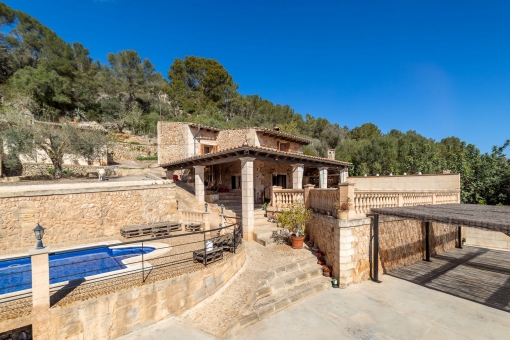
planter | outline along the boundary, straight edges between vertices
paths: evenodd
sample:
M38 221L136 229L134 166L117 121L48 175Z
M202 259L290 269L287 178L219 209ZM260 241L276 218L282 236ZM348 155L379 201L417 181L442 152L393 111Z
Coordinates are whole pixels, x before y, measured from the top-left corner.
M325 215L327 213L325 212L327 211L323 210L320 212Z
M343 220L347 220L348 218L348 210L338 210L337 214L339 219Z
M296 249L302 249L304 240L305 237L303 236L299 237L295 236L291 236L292 247Z
M219 195L217 194L213 194L209 195L205 195L205 201L209 203L213 203L219 201Z
M327 211L327 215L330 216L332 216L332 212L331 211Z

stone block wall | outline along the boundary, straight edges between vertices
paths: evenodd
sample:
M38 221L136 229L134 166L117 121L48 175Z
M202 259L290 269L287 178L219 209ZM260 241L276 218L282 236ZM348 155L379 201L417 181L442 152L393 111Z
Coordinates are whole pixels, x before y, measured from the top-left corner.
M366 280L370 277L371 259L371 223L369 218L353 220L340 220L320 214L312 213L312 219L307 225L307 231L310 238L320 249L326 253L326 264L333 267L333 275L339 278L340 283L343 287ZM424 227L420 221L381 216L379 227L379 268L381 273L387 273L392 270L420 261L425 257L425 241ZM431 234L431 249L432 255L446 251L456 247L457 227L438 223L432 223Z
M491 248L504 249L510 250L510 236L505 234L501 232L489 231L482 230L473 228L463 227L463 237L466 238L466 244L469 245L487 247Z
M0 253L22 252L34 246L33 228L39 223L45 228L44 243L52 247L68 244L84 244L107 238L114 239L120 235L120 227L127 225L173 220L176 215L175 183L160 181L155 185L144 182L90 183L22 186L0 188Z
M223 130L219 132L217 137L218 151L222 151L223 150L241 146L245 143L247 143L251 145L255 145L255 133L253 129L234 129L230 130Z
M177 160L185 158L187 154L193 153L193 138L191 134L189 126L187 123L165 122L158 122L158 164L165 164Z
M424 175L374 176L361 177L355 176L348 177L347 182L355 184L356 190L381 191L389 190L396 191L414 190L418 191L433 190L460 190L460 174L428 174Z
M63 170L71 170L74 176L84 177L88 176L91 172L95 174L99 168L105 169L107 176L118 176L118 166L103 166L81 165L66 164L62 166ZM33 178L47 177L51 178L52 176L48 173L48 169L52 169L54 167L50 164L30 163L23 163L22 166L21 176L27 176Z
M228 282L244 264L246 255L244 249L240 248L236 254L224 260L209 265L202 270L162 280L128 288L104 295L95 296L85 301L77 301L61 306L53 306L48 312L50 321L54 327L47 327L47 334L33 334L42 339L90 339L99 340L114 339L146 325L160 321L168 317L179 315L215 293ZM23 316L16 319L8 320L0 320L0 333L15 328L26 326L31 322L30 316Z
M153 156L157 154L158 149L157 145L134 144L126 143L112 143L108 149L108 158L109 162L130 161L136 161L138 157L142 157Z

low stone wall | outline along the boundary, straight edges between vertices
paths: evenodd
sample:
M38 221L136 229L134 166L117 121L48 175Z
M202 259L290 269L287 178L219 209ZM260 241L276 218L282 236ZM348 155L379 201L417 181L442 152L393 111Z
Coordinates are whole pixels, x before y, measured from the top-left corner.
M312 219L308 224L307 229L310 239L318 246L320 250L325 252L326 264L333 267L333 276L338 277L341 285L345 287L351 284L366 280L370 277L371 259L371 222L370 218L351 220L339 220L324 215L312 213ZM420 221L381 216L379 227L379 257L380 271L384 273L422 260L425 256L425 241L424 227ZM431 250L433 255L456 247L457 227L444 224L432 223L431 234Z
M175 184L171 181L157 181L151 182L139 181L137 182L105 182L0 187L0 253L9 253L15 251L25 251L34 245L33 228L39 223L46 228L44 242L52 247L70 242L83 244L106 237L113 238L120 235L120 226L172 220L177 216L175 193Z
M510 250L510 237L501 232L489 231L482 230L473 228L463 227L463 237L466 238L466 245L470 245L477 246L493 248L504 249Z
M111 161L116 162L129 160L130 161L136 161L138 157L144 157L157 155L158 146L156 145L137 144L125 143L113 143L108 149L108 161L111 162ZM157 160L152 161L157 163Z
M68 170L72 171L72 177L97 177L98 169L104 169L106 172L106 176L118 177L127 176L140 175L151 172L149 168L122 168L118 166L99 166L69 165L64 165L62 170ZM53 165L43 164L27 163L23 164L22 173L22 179L26 180L49 179L54 177L48 173L48 169L52 169Z
M109 294L91 298L85 301L76 301L63 306L53 306L49 311L47 321L49 326L36 328L45 330L46 334L34 334L41 339L112 339L129 333L140 327L160 321L170 316L179 315L213 294L227 283L244 264L246 255L245 251L242 246L237 253L225 260L211 264L201 270L188 274L125 289ZM31 323L31 315L26 315L13 320L0 320L0 333L15 328L26 326Z

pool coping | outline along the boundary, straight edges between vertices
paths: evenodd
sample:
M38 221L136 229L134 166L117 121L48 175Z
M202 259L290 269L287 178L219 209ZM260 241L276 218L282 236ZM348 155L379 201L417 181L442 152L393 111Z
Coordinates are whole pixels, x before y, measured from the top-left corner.
M151 253L143 255L144 260L144 264L141 263L142 255L136 256L122 260L122 262L126 267L126 268L89 276L83 278L83 281L76 285L70 285L71 282L81 280L79 279L64 281L48 285L51 294L66 286L72 287L76 287L86 282L91 283L96 281L100 281L106 277L111 278L122 276L129 272L129 274L151 270L153 265L146 261L159 257L168 251L172 248L168 243L146 241L146 242L132 243L128 245L113 245L122 242L115 240L111 241L105 241L88 245L75 246L63 248L51 253L65 252L71 250L92 248L96 246L105 246L112 245L108 248L117 249L136 247L142 247L142 243L144 247L156 248ZM0 303L10 302L4 300L15 297L19 295L26 295L25 298L29 298L33 288L31 288L3 294L0 294ZM29 255L27 256L20 256L23 257L30 257ZM20 257L12 257L16 259Z

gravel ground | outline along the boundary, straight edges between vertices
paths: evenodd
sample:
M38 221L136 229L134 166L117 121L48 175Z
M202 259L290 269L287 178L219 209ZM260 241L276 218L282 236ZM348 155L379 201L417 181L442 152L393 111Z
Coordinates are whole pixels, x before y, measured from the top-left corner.
M257 288L262 280L265 279L268 271L287 264L300 261L314 256L311 252L305 249L299 250L293 249L287 245L273 245L264 247L255 242L245 242L245 248L247 252L245 265L242 270L237 273L223 289L186 312L178 318L182 322L192 327L220 337L227 330L234 321L238 319L248 300L251 295Z

